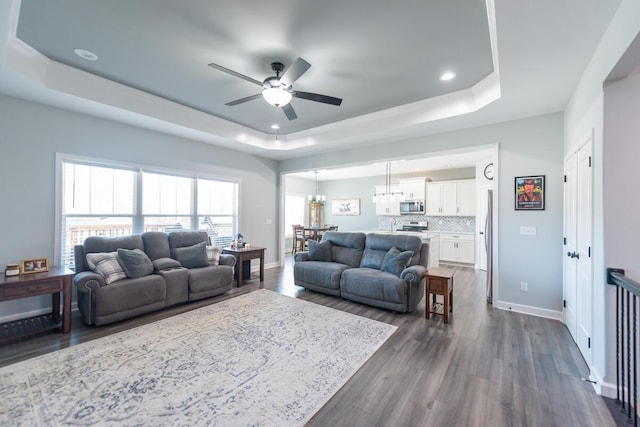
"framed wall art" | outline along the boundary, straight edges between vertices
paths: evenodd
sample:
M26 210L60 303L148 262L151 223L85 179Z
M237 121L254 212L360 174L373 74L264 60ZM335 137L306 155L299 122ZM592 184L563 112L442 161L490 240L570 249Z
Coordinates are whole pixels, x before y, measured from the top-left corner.
M360 215L360 198L352 198L350 199L333 199L331 204L332 210L331 209L332 215L345 215L356 216Z
M515 210L545 210L545 175L539 175L537 176L529 176L515 177Z

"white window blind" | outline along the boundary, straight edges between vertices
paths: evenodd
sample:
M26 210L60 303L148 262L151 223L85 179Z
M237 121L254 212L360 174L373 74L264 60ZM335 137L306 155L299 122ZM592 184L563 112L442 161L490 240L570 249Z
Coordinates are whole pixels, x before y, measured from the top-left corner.
M234 237L236 228L233 224L237 224L237 209L238 188L237 184L227 182L204 179L198 179L197 184L197 210L200 215L199 219L200 229L206 230L213 245L218 246L228 246Z

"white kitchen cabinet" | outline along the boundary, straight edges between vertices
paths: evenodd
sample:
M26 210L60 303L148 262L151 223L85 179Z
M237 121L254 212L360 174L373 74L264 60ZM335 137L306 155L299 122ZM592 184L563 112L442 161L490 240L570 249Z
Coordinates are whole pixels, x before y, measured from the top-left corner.
M476 216L476 185L475 180L457 181L456 189L457 215L464 216Z
M376 215L391 216L400 216L400 202L395 200L392 196L389 201L383 200L376 202ZM390 191L391 193L395 193L400 191L399 185L392 185L389 189L384 185L375 186L375 193L378 194L386 193Z
M446 262L447 261L458 263L473 264L475 263L475 235L471 234L440 233L440 261Z
M432 215L465 216L474 216L476 200L475 191L475 180L463 180L461 181L450 181L430 182L426 184L426 215Z
M469 241L465 240L458 241L457 247L458 251L457 256L458 262L471 264L475 264L475 238Z
M439 267L440 251L440 240L439 233L428 232L423 234L423 242L427 241L429 245L428 268Z
M426 180L423 176L423 178L417 178L405 179L399 180L400 191L403 193L405 200L409 201L414 200L425 200L425 184Z
M426 215L451 215L451 212L455 212L456 204L456 198L455 194L456 188L455 183L446 181L431 183L427 183L426 188L426 205L425 209Z

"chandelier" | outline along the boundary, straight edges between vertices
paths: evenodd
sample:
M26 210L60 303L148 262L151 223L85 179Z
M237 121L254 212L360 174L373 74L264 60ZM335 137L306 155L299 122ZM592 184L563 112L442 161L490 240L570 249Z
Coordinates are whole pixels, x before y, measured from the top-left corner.
M315 194L313 195L308 195L308 198L309 202L319 203L323 203L326 199L326 195L320 195L318 189L318 180L317 175L318 177L318 171L314 171L315 175Z
M385 202L398 201L404 201L405 199L403 192L391 192L391 162L385 162L386 167L385 182L385 192L381 193L375 193L372 198L373 203Z

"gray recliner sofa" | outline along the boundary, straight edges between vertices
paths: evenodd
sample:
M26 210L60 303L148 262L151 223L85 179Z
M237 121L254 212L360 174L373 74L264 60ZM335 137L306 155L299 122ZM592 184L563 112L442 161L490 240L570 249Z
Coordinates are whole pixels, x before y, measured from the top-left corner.
M423 243L419 237L406 235L368 234L356 232L325 232L320 243L329 241L330 255L323 260L313 260L308 251L295 253L294 274L294 283L307 289L398 312L413 312L424 295L424 274L428 267L429 243ZM402 252L411 251L411 257L394 272L386 271L383 267L387 255L390 251Z
M198 300L225 293L232 288L235 259L232 255L221 254L217 265L208 265L195 268L185 268L176 258L176 249L192 247L208 240L207 232L191 231L168 232L146 232L142 234L113 238L93 236L87 238L82 245L75 245L74 250L76 272L73 281L77 291L78 308L85 324L98 326L122 320L181 303ZM142 250L151 261L153 266L151 274L133 278L125 278L107 284L103 276L90 270L86 254L112 253L120 249L133 250L137 249Z

